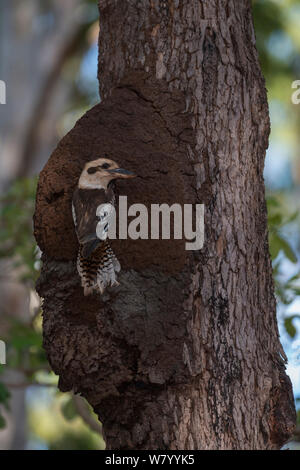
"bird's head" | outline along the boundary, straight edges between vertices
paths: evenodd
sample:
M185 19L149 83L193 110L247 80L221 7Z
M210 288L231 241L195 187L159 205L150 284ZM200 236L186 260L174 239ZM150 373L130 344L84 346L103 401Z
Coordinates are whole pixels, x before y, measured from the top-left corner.
M99 159L91 161L85 164L84 168L80 176L78 186L82 189L106 189L108 185L113 179L122 178L127 179L137 177L133 172L126 170L122 168L114 161L110 159L104 158L99 158Z

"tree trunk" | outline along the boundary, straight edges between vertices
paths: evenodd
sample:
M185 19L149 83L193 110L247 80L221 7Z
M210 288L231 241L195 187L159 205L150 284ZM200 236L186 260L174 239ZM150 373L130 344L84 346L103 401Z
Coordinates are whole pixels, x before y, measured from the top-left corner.
M269 132L268 104L256 50L250 4L249 0L140 0L101 0L100 5L99 77L102 102L87 113L61 142L40 175L34 233L43 252L43 269L37 289L44 300L44 343L51 365L60 378L59 389L80 392L91 403L103 424L108 449L278 449L290 437L294 426L295 414L290 380L285 372L285 357L278 336L270 259L268 250L266 206L264 196L263 167ZM128 195L128 203L205 203L205 243L201 251L185 251L185 240L117 240L112 244L121 262L120 288L103 296L84 297L75 264L78 247L71 218L70 200L84 162L106 155L137 173L139 178L118 185L119 194Z

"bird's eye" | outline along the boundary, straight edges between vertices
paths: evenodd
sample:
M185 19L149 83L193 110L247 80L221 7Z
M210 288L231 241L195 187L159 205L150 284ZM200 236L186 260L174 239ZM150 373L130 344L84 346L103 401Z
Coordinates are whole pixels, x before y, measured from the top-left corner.
M107 163L104 163L101 167L104 169L107 169L111 166Z
M87 173L89 174L93 174L97 172L98 171L98 167L91 167L87 169Z

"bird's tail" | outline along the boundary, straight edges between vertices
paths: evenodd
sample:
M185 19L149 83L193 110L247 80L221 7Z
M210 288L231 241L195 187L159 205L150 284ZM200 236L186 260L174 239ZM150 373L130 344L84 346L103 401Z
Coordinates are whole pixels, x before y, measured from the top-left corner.
M89 295L95 290L99 290L102 295L107 286L115 286L119 284L116 278L116 273L120 271L120 264L110 246L108 241L103 241L90 257L87 258L82 255L82 247L80 247L77 263L78 272L81 278L81 284L84 289L84 295Z

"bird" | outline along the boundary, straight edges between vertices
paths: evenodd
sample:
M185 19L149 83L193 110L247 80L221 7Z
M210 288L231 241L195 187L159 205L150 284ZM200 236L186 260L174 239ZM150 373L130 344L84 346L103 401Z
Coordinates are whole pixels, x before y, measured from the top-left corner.
M120 270L120 264L112 249L107 239L112 213L116 203L116 199L114 191L114 180L118 178L126 179L137 177L132 171L121 168L117 162L108 158L99 158L86 163L81 173L76 187L73 193L72 204L72 213L75 229L79 244L77 263L77 268L81 281L85 296L91 295L95 292L102 295L108 286L115 286L119 285L116 275Z

